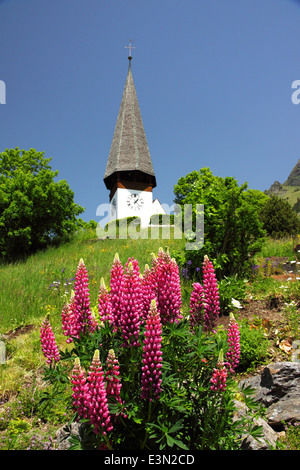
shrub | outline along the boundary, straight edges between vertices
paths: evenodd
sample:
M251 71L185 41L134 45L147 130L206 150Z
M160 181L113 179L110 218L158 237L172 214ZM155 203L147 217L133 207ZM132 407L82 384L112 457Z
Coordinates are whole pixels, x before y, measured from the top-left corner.
M214 176L208 168L204 168L199 171L194 171L185 176L180 178L174 188L175 198L174 202L184 208L184 204L191 204L193 208L193 230L196 230L196 220L200 215L197 211L197 204L204 204L204 244L202 248L194 250L187 250L185 262L191 259L194 270L199 264L206 253L214 264L219 279L225 276L231 276L237 274L242 275L248 272L253 257L260 249L265 237L265 233L262 223L259 219L259 213L263 204L268 197L260 191L248 189L246 183L240 186L233 177L222 178Z
M25 256L45 247L51 243L57 243L70 237L78 227L76 216L85 211L82 207L74 203L74 194L65 180L55 182L54 178L58 176L58 171L52 171L49 163L51 158L46 159L43 152L38 152L33 149L27 151L17 148L3 151L0 156L0 256L9 261Z
M268 352L268 339L265 335L264 330L259 326L252 324L251 326L247 320L243 320L240 325L240 339L241 351L240 360L238 368L239 372L245 371L250 368L263 361L266 360Z
M266 201L261 210L260 214L260 218L263 223L265 229L270 237L277 239L280 239L291 235L296 236L300 230L300 222L296 211L294 210L289 202L279 197L280 196L271 195L271 197Z

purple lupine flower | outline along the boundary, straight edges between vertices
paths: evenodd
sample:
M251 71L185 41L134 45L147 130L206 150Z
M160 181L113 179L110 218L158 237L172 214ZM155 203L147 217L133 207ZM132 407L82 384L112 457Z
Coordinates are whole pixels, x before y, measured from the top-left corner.
M180 278L178 266L175 259L171 259L168 252L164 253L162 249L160 248L158 256L153 262L153 269L156 277L157 287L157 308L161 317L162 324L177 322L182 316L180 311L182 303L181 292Z
M151 401L154 399L159 399L161 391L161 379L162 357L161 345L162 337L162 328L160 316L157 308L155 298L151 302L151 306L147 318L146 323L145 338L143 344L143 360L141 383L141 390L142 388L141 397L143 399L148 399Z
M112 397L118 402L122 404L120 393L122 386L119 376L120 374L119 370L120 368L118 360L113 349L109 350L106 362L106 390L107 398ZM123 418L127 418L127 414L122 411L121 410L121 414ZM118 416L118 414L115 415Z
M230 319L228 327L228 350L226 356L226 360L229 367L230 373L234 373L235 370L239 363L240 355L240 335L238 323L236 321L234 315L230 312Z
M105 435L113 429L110 418L106 393L104 375L100 359L99 358L99 350L96 350L94 354L93 359L88 372L87 381L87 385L84 396L84 405L87 410L87 415L91 423L94 427L95 434L100 434Z
M226 388L227 370L224 364L223 355L223 350L221 350L219 356L217 364L217 367L213 369L213 371L212 376L210 381L212 385L211 384L210 389L213 391L225 391Z
M122 385L119 379L119 363L116 357L113 348L108 353L106 364L106 384L107 382L106 391L107 397L112 396L119 402L121 403L120 392Z
M63 307L61 314L63 334L68 337L66 341L68 343L72 342L75 339L79 339L80 335L80 324L78 320L78 315L77 311L75 307L75 294L72 290L70 302L67 302Z
M82 258L80 260L77 269L75 280L75 286L74 290L75 294L74 301L74 306L77 317L78 326L78 330L80 335L84 335L95 330L95 320L92 316L90 305L88 277L87 271Z
M148 264L146 264L143 275L141 279L142 288L143 292L143 309L141 315L144 321L146 320L150 307L152 300L157 298L157 283L155 273L150 269Z
M121 320L122 298L122 294L124 278L124 270L119 258L119 256L116 252L114 259L111 270L110 285L110 295L112 310L112 315L113 321L115 328L121 327Z
M42 350L44 355L47 360L46 362L51 365L52 361L57 362L60 360L60 356L53 331L49 319L48 314L43 321L41 326L40 333L40 337Z
M81 366L79 357L76 357L71 377L72 391L72 400L73 398L72 404L74 409L78 414L78 420L81 418L87 418L87 410L85 406L84 399L85 401L85 395L87 391L87 386L86 375L85 371Z
M203 265L203 285L205 293L205 301L204 324L204 331L214 331L215 324L219 316L220 309L219 302L219 295L217 282L214 268L212 263L209 259L207 255L205 255Z
M192 329L198 326L203 325L204 317L205 296L203 286L199 283L193 283L193 289L190 298L190 325Z
M123 346L140 346L139 337L139 332L141 320L140 315L143 308L143 300L142 296L143 294L138 267L136 260L130 260L126 265L126 271L123 278L121 310L121 333L123 340Z
M109 294L105 285L104 278L102 277L100 281L100 286L98 298L98 309L100 321L104 322L107 321L111 324L113 323L112 307L110 298L110 294Z

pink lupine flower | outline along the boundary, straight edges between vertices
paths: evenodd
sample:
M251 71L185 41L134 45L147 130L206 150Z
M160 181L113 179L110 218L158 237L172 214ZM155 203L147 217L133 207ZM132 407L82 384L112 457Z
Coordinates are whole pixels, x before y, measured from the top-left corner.
M66 341L68 343L72 342L74 338L79 339L80 331L80 325L78 321L78 314L75 307L75 294L72 290L70 302L67 302L63 307L61 314L63 334L68 337Z
M141 389L142 389L141 396L142 399L148 399L151 401L154 399L159 399L161 391L161 379L162 357L161 345L162 337L162 326L159 312L158 312L155 299L151 300L151 306L147 317L146 324L145 338L143 344L143 358L142 360L143 364L142 368Z
M72 388L73 408L77 411L78 415L78 421L80 417L81 418L87 418L87 410L84 403L85 399L85 395L87 391L87 384L85 370L81 366L79 357L76 357L73 369L71 378Z
M111 396L115 397L117 401L121 403L120 392L122 385L119 379L119 363L116 357L113 348L108 353L106 364L106 384L107 382L106 391L107 397Z
M60 360L60 356L53 331L49 319L48 314L43 321L41 326L40 333L41 345L43 353L46 359L48 364L52 364L52 361L57 362Z
M75 278L75 297L74 301L75 315L77 318L79 335L84 335L95 330L95 319L93 319L90 307L89 289L88 280L88 274L86 268L84 264L83 259L80 259L77 270Z
M88 372L87 381L87 385L84 398L84 404L87 410L87 415L89 418L91 423L94 427L95 434L102 433L104 436L114 428L111 424L105 387L104 375L99 356L99 350L96 350L94 354L93 359Z
M121 396L120 395L120 391L122 386L121 382L119 378L120 373L119 370L119 363L116 357L113 349L109 350L109 351L106 363L106 390L107 398L112 397L118 402L122 404ZM121 415L125 418L127 417L127 414L121 411ZM118 414L115 415L118 416Z
M164 258L161 254L157 259L158 261L155 268L157 283L157 300L158 302L157 307L160 314L162 323L165 324L168 322L176 322L183 317L180 312L182 303L179 270L175 259L170 259L169 255L167 252Z
M205 293L205 301L204 324L204 330L209 331L213 331L217 320L219 316L220 309L219 302L219 295L217 282L214 268L212 263L205 254L203 265L203 285Z
M130 260L126 267L126 271L124 275L122 293L121 316L121 333L123 340L123 346L140 346L139 337L139 330L141 321L140 316L143 306L141 281L139 273L137 268L137 264Z
M190 325L192 329L200 325L203 325L205 300L204 299L205 296L203 286L199 283L193 283L193 289L190 298Z
M109 293L108 292L103 278L101 278L98 299L98 309L100 321L104 322L107 321L111 324L113 322L112 307Z
M240 353L240 335L238 323L236 321L234 315L230 312L230 319L228 327L228 350L226 356L227 363L229 367L230 372L233 373L239 363Z
M113 321L115 328L121 327L121 320L122 300L122 296L124 277L124 270L119 258L119 256L116 252L111 270L110 287L110 295L112 311L112 315Z
M227 370L224 364L223 357L223 350L221 350L219 356L218 360L217 367L213 369L213 373L210 381L212 385L210 387L211 390L216 391L225 391L226 388Z
M141 283L143 292L143 308L141 313L142 319L146 320L150 307L152 300L157 298L157 285L155 273L150 269L148 264L146 264L143 275L141 279Z

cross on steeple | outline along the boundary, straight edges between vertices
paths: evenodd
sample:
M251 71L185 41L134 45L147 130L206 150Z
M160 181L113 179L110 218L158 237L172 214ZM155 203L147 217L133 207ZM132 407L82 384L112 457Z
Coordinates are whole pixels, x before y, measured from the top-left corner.
M130 38L129 42L129 46L124 46L124 48L128 48L129 50L129 54L128 59L131 60L132 58L131 54L131 50L137 48L133 46L132 45L132 41Z

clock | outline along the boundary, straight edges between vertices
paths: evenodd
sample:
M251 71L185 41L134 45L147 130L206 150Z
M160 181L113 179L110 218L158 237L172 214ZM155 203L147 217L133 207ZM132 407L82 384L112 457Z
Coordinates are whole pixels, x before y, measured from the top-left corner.
M144 204L144 201L141 195L134 193L128 197L127 202L128 207L134 210L141 210Z

